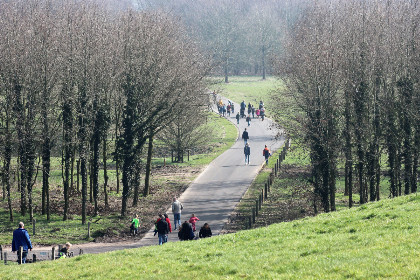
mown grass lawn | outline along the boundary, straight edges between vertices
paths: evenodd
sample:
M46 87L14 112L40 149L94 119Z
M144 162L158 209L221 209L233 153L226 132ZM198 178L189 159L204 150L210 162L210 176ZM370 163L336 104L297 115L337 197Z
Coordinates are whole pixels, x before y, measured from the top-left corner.
M284 223L276 224L266 227L195 241L171 243L165 245L93 255L85 255L69 259L19 266L0 267L2 279L126 279L131 278L152 279L385 279L420 279L420 196L411 195L367 204L360 207Z

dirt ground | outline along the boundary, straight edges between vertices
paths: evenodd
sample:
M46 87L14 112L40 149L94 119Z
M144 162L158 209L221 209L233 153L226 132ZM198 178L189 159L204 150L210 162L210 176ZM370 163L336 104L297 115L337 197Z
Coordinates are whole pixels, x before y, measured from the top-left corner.
M285 222L315 215L314 210L312 188L305 180L310 174L308 168L297 167L289 165L285 165L281 167L277 177L274 181L269 194L257 216L254 223L252 223L251 228L264 227L276 223ZM235 209L224 229L222 233L231 233L246 229L249 229L249 218L255 205L256 196L247 193Z

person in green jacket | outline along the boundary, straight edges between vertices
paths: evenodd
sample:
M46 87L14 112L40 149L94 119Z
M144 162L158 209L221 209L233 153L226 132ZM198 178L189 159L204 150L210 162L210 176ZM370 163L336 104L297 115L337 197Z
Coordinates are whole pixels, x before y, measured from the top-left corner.
M133 236L137 235L138 233L139 222L139 218L137 214L136 213L136 217L131 221L130 232Z

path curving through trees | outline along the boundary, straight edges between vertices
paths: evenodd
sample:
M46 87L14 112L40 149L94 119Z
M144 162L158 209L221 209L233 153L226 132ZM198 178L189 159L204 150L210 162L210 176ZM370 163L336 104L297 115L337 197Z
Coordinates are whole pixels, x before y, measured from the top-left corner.
M281 135L279 130L273 125L273 121L266 117L264 121L260 119L252 119L251 124L249 128L244 118L240 119L239 125L236 124L235 116L240 107L239 104L235 104L235 113L228 118L238 129L238 138L234 145L213 161L209 165L194 181L182 195L179 199L182 203L184 208L182 212L181 221L188 220L193 212L200 220L196 226L198 231L204 223L209 223L213 233L213 236L218 235L223 228L233 210L255 178L265 162L262 152L266 144L271 151L275 151L283 145L285 138ZM154 245L158 245L158 237L153 234L153 227L140 241L133 242L103 243L96 243L82 244L73 246L72 250L77 255L81 248L84 253L98 253ZM240 138L245 127L249 132L249 142L251 150L250 161L250 165L245 165L244 154L243 150L244 146L244 141ZM178 241L177 231L174 231L168 235L168 242ZM173 215L170 208L167 212L173 226ZM227 103L227 99L223 98L224 103ZM35 251L42 250L41 248L36 248Z

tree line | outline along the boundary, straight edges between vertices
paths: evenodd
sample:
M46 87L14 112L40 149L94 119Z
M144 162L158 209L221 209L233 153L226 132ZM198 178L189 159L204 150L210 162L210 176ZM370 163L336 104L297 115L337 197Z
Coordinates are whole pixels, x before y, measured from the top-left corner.
M303 140L310 153L311 165L311 181L316 195L320 198L323 210L328 212L336 209L335 203L336 183L340 164L344 165L345 195L349 195L349 208L353 203L353 189L357 188L361 204L381 199L379 189L382 176L389 176L389 196L393 197L416 192L419 172L420 130L420 29L420 2L416 0L408 1L389 0L385 1L314 1L297 20L290 30L285 43L286 47L285 57L277 66L279 75L285 75L290 94L293 98L295 118L287 125L289 132L294 136ZM286 113L290 104L279 104ZM384 174L380 168L386 163L387 170Z
M82 223L86 223L86 209L89 185L96 215L98 211L98 200L101 187L104 195L104 204L108 203L108 189L107 160L111 155L116 164L117 191L122 174L122 196L121 215L125 217L130 197L134 206L138 203L139 195L149 195L151 161L153 141L161 131L170 129L190 110L194 110L198 119L208 102L205 77L210 68L207 61L187 35L179 20L161 11L140 11L120 6L112 1L84 1L21 0L15 1L0 1L0 123L1 169L3 189L3 199L7 198L10 217L13 221L11 171L15 157L18 168L18 190L20 198L20 215L29 214L32 221L34 212L33 189L39 172L42 177L42 214L50 218L49 182L52 157L62 157L63 219L67 220L70 206L69 200L72 193L75 162L81 178L81 206ZM142 154L147 149L146 171L144 189L140 190ZM105 181L102 187L98 184L101 164ZM184 131L193 130L201 124L196 122L189 126L185 125Z
M212 60L214 64L212 74L223 76L227 84L230 75L260 75L264 80L267 74L273 74L271 58L284 50L281 43L287 26L292 24L302 9L308 5L306 0L211 0L161 0L149 1L138 1L141 9L164 9L179 17L186 26L189 33L193 39L197 41L203 50Z

